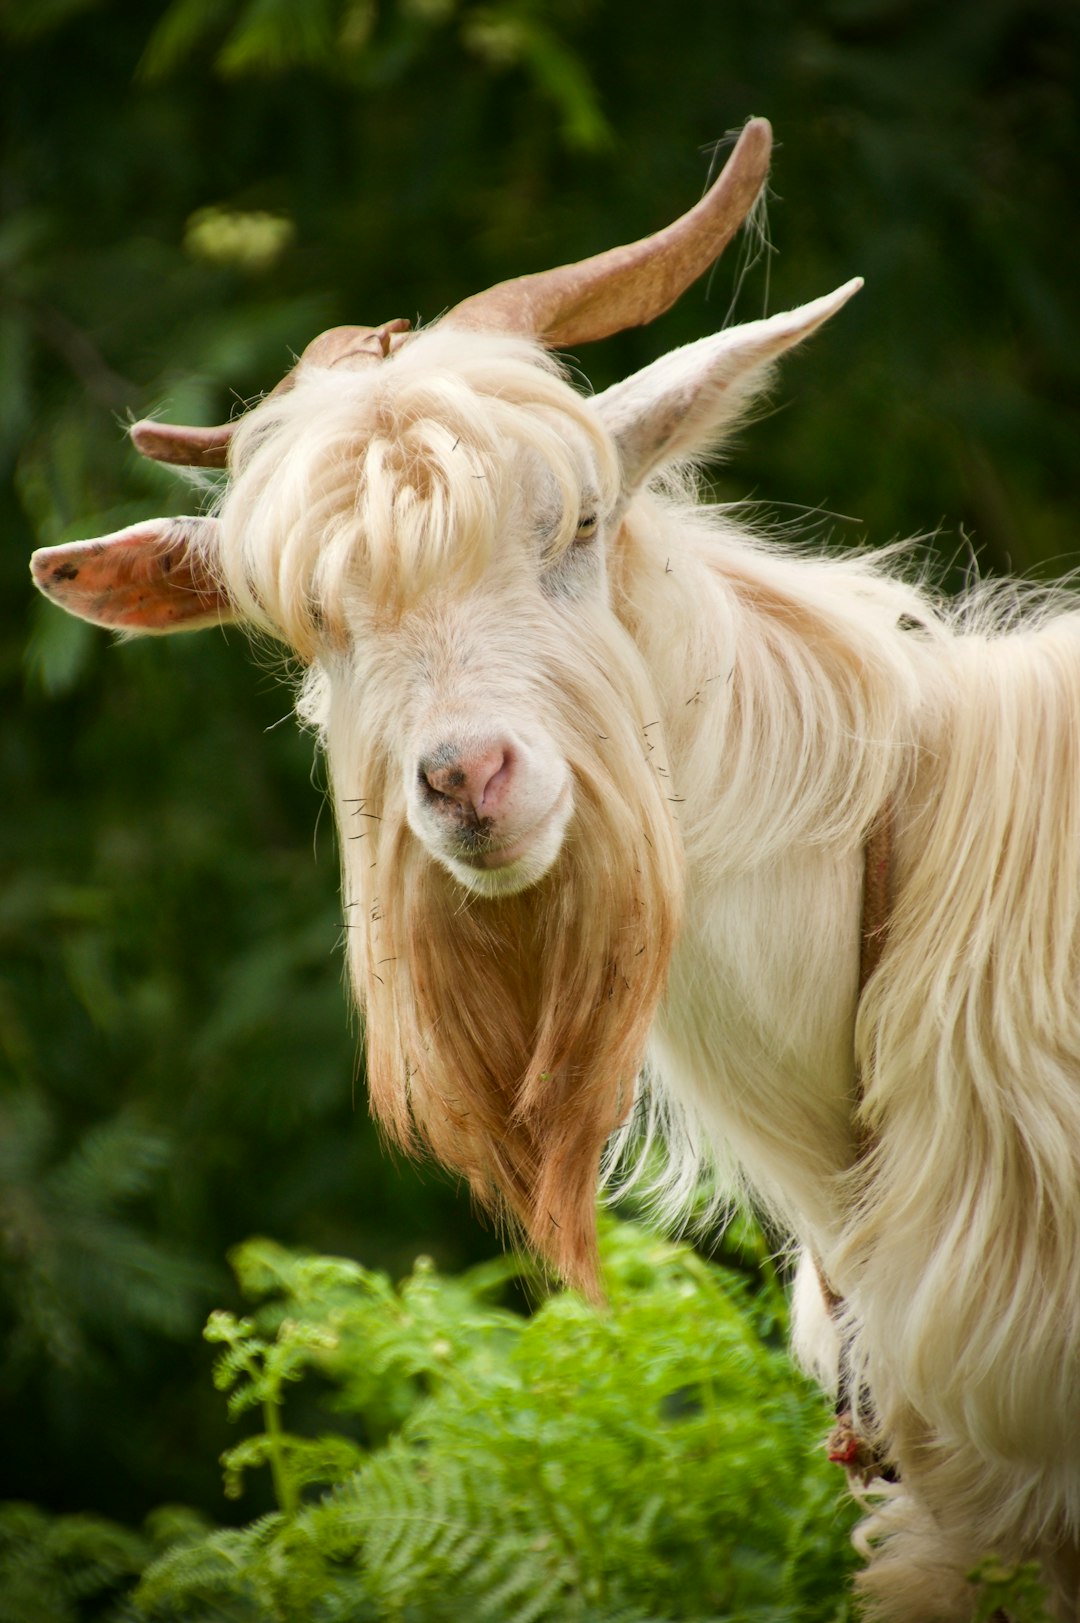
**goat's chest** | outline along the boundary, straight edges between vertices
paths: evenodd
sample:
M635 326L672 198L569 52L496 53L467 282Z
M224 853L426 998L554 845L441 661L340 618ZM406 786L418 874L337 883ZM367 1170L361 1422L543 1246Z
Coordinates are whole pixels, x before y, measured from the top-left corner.
M836 1176L850 1163L854 1075L853 1026L857 988L861 865L857 854L842 860L810 852L735 875L690 869L685 923L672 962L667 996L658 1014L651 1051L656 1084L675 1098L696 1136L705 1139L722 1168L733 1160L771 1209L798 1231L834 1229Z

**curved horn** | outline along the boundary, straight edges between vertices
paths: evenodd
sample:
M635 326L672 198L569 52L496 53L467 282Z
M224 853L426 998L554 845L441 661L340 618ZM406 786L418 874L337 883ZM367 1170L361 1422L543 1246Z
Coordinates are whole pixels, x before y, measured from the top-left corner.
M506 281L463 301L444 316L441 323L464 329L529 334L551 348L589 342L653 320L669 308L681 293L713 263L749 214L767 177L772 145L771 127L765 119L748 121L718 180L692 210L664 229L633 244L613 249L578 263Z
M129 431L132 442L141 455L167 464L214 468L225 468L229 449L236 422L210 427L194 427L163 423L152 419L135 422ZM327 330L309 343L296 363L270 393L276 395L291 388L300 369L306 366L330 367L340 365L356 366L384 358L402 342L410 327L408 319L398 318L375 328L363 326L341 326Z
M456 305L439 323L466 330L513 333L535 337L551 348L592 341L656 319L714 262L751 211L768 174L772 140L770 123L761 118L748 121L719 178L695 207L666 228L635 243L607 251L580 262L503 282ZM144 420L131 426L131 439L141 454L161 462L210 468L225 467L234 424L199 429ZM315 338L273 393L288 389L303 365L355 365L385 358L406 339L410 323L398 319L376 327L338 327Z

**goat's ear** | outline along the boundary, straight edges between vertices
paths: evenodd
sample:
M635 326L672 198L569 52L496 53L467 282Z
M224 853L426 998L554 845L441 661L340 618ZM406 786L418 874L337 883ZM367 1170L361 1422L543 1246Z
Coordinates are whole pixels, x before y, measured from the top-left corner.
M74 615L95 624L120 631L161 633L199 629L238 618L227 599L214 581L209 563L217 542L217 521L200 517L150 520L103 537L41 549L33 554L30 568L36 585L51 600Z
M667 461L708 452L734 423L749 400L766 385L773 362L788 349L803 341L834 313L863 285L858 277L832 293L787 313L735 327L674 351L595 398L594 404L618 447L625 500Z

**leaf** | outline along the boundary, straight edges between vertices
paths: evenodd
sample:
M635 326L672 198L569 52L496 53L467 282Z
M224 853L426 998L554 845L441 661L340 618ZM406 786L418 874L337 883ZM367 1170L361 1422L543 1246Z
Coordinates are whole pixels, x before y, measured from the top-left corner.
M252 73L276 73L298 66L331 65L334 58L335 37L330 0L261 0L250 0L215 59L220 73L228 77Z
M183 64L205 40L218 33L227 20L222 0L172 0L148 38L138 69L139 76L151 81L161 80Z

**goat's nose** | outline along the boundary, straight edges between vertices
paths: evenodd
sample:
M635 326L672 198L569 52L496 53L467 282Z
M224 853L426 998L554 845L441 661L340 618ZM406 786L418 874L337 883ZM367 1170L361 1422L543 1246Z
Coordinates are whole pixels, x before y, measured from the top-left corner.
M437 798L477 817L491 817L498 814L510 783L513 769L513 752L507 743L497 742L473 751L443 747L422 758L419 764L421 778Z

